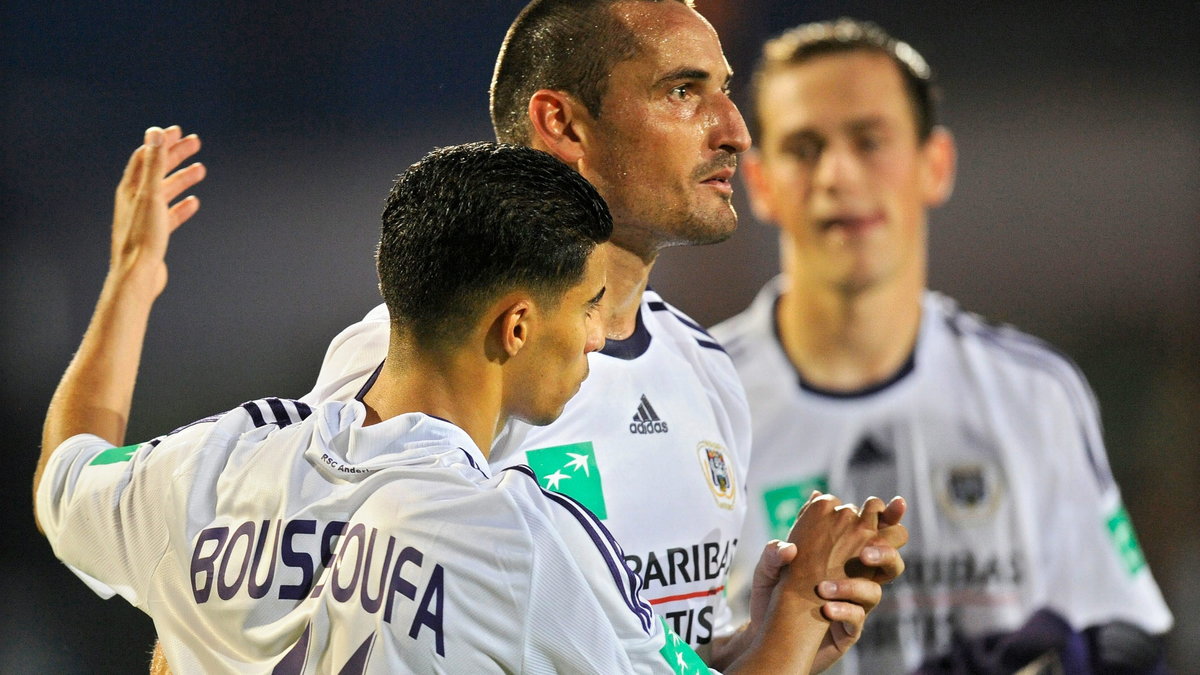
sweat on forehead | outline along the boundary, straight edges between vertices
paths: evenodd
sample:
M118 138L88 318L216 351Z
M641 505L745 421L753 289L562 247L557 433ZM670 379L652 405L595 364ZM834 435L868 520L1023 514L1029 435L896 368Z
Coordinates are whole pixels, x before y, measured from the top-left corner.
M490 112L497 139L509 143L529 144L531 140L528 112L529 99L540 89L549 89L566 92L576 98L593 117L599 118L609 75L616 64L636 56L639 46L638 38L619 11L622 7L673 2L692 8L692 0L534 0L523 9L508 30L496 61L490 91Z

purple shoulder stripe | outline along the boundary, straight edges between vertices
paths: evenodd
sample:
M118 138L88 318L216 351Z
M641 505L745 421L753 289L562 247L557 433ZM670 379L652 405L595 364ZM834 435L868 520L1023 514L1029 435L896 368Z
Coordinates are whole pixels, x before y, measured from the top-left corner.
M642 579L629 568L625 561L623 550L607 528L592 512L571 497L541 488L539 483L539 488L544 496L564 509L574 517L591 539L604 560L614 582L621 593L627 607L638 617L643 630L649 633L654 620L652 608L640 598ZM525 465L517 465L504 470L514 470L524 474L538 484L536 476L532 469Z

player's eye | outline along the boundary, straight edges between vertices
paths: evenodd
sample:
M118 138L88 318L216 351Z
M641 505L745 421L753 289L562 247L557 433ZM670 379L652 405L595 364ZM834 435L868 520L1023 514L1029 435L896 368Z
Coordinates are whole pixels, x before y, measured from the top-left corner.
M823 149L823 144L817 139L807 135L790 137L782 143L780 149L782 153L802 162L810 164L818 160Z
M688 83L675 86L669 91L669 96L677 100L686 100L692 92L692 85Z
M879 149L883 144L883 138L876 134L864 134L858 138L857 145L860 151L866 153L873 152Z

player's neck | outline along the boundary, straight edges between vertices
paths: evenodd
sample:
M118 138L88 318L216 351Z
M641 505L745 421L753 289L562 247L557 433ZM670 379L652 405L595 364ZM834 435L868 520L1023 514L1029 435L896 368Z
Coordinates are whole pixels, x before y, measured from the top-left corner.
M605 295L602 304L607 310L606 338L617 340L628 338L636 328L636 319L644 292L648 284L648 278L654 262L653 258L647 260L637 253L610 242L604 245L608 247L608 266Z
M468 433L484 456L488 457L494 436L500 426L501 404L500 383L476 366L462 354L425 354L420 356L400 355L393 348L384 364L376 381L363 398L367 411L366 425L377 423L405 413L419 412L446 420Z
M789 359L806 381L817 388L845 392L861 390L888 380L904 366L913 350L920 324L924 273L853 292L791 279L776 309L776 317L782 344Z

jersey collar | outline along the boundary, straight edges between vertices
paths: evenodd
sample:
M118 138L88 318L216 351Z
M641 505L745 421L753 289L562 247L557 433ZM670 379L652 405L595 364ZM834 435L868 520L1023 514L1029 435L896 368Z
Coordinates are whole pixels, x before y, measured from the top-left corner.
M629 337L621 340L607 339L604 347L599 353L603 355L627 361L636 359L646 352L650 345L652 336L644 324L642 314L645 308L645 298L638 309L634 331Z

